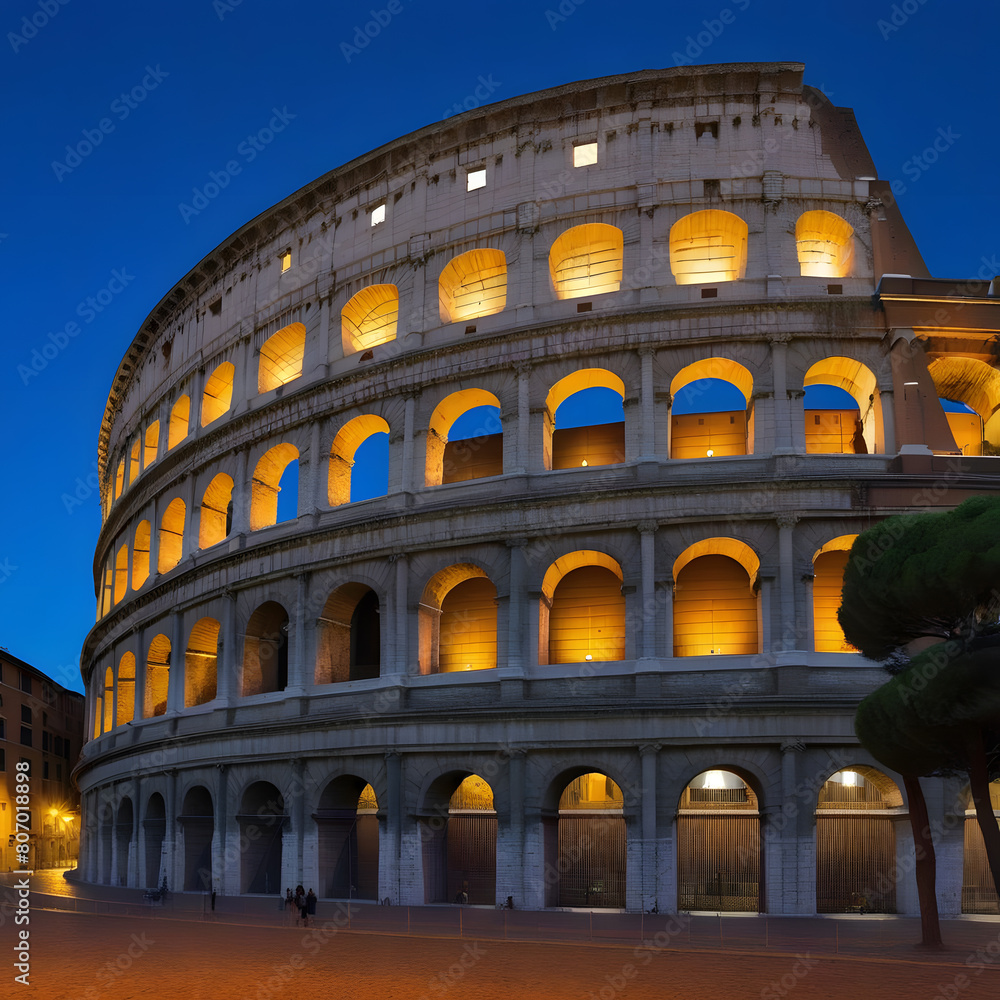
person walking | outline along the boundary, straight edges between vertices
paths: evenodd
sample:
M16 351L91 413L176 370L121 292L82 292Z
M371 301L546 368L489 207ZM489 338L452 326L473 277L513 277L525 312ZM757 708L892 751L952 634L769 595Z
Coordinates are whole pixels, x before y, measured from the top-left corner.
M306 908L308 916L315 916L316 912L317 897L312 888L309 888L306 898Z

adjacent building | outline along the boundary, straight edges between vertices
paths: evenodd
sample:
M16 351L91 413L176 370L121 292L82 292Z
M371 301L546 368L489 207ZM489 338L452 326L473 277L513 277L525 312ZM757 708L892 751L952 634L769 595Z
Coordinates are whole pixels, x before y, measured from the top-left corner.
M98 447L104 520L94 559L97 620L82 653L88 736L76 774L83 797L82 877L97 883L271 895L301 881L328 898L545 907L742 910L800 914L858 909L915 913L911 839L900 781L868 757L853 735L854 707L885 675L846 645L836 617L844 564L855 536L881 517L950 505L1000 486L1000 378L995 351L1000 305L991 273L960 281L931 278L851 114L805 84L799 63L671 68L575 83L468 112L391 142L319 178L234 233L179 281L150 312L114 375ZM942 912L996 909L960 784L931 780Z

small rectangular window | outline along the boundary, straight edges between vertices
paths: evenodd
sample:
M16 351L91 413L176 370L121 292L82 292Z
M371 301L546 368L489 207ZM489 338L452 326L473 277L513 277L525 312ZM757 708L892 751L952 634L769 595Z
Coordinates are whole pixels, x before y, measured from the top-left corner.
M5 749L0 748L0 772L6 772L5 753Z
M281 272L283 273L290 269L291 265L291 250L287 250L280 255L281 267Z
M0 740L6 739L5 730L5 720L0 717Z
M486 186L486 168L479 168L468 172L467 177L467 191L472 191Z
M30 674L26 671L22 671L20 678L20 686L22 691L30 695L32 692L32 679Z
M591 142L574 146L573 151L573 167L580 167L595 164L597 163L597 142Z
M32 745L32 731L30 727L22 726L21 728L20 741L21 745L31 747Z
M43 765L43 779L49 779L49 762L44 760Z
M56 767L56 781L62 781L62 764L57 762Z
M54 738L54 752L56 755L61 757L63 753L63 743L62 739L58 734Z
M32 712L30 707L26 705L21 705L21 719L23 723L32 724Z
M50 735L48 731L43 730L42 739L42 748L44 752L48 752L50 748Z
M371 213L371 226L374 227L385 221L386 215L386 205L382 204L374 208Z

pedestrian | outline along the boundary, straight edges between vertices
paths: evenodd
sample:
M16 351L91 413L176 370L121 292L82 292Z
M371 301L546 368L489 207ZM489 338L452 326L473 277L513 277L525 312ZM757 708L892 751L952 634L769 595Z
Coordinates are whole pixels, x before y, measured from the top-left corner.
M316 914L316 910L317 898L312 888L309 888L306 898L306 906L308 915L313 916Z
M305 895L301 885L297 887L294 902L296 925L298 925L300 919L305 920L307 915L306 908Z

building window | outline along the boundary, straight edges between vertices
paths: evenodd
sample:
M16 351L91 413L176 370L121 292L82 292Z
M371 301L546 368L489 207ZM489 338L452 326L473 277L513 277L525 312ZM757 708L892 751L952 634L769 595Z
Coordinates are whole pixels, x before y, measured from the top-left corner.
M32 692L32 679L30 674L22 670L20 678L20 687L22 691L30 695Z
M597 142L592 142L576 145L573 149L573 167L580 167L595 164L597 163Z
M382 204L374 208L371 213L371 226L373 227L385 221L386 215L386 205Z
M31 727L23 726L21 727L20 742L23 746L32 747L32 732Z
M43 730L42 739L42 748L43 752L48 752L50 748L50 736L49 732Z
M43 761L43 779L45 780L49 779L49 761Z
M32 712L30 707L22 704L21 709L21 719L23 723L31 724L33 720L32 717Z
M61 736L57 735L54 738L54 752L56 755L61 757L63 754L63 741Z
M56 767L56 781L62 781L62 764L57 762Z
M0 748L0 772L6 772L5 755L5 749Z
M470 170L467 174L467 191L477 190L486 186L486 168L479 168L474 170Z
M290 249L285 251L280 255L281 269L281 273L283 273L290 269L291 265L291 252Z
M6 739L5 728L5 720L0 717L0 740Z

